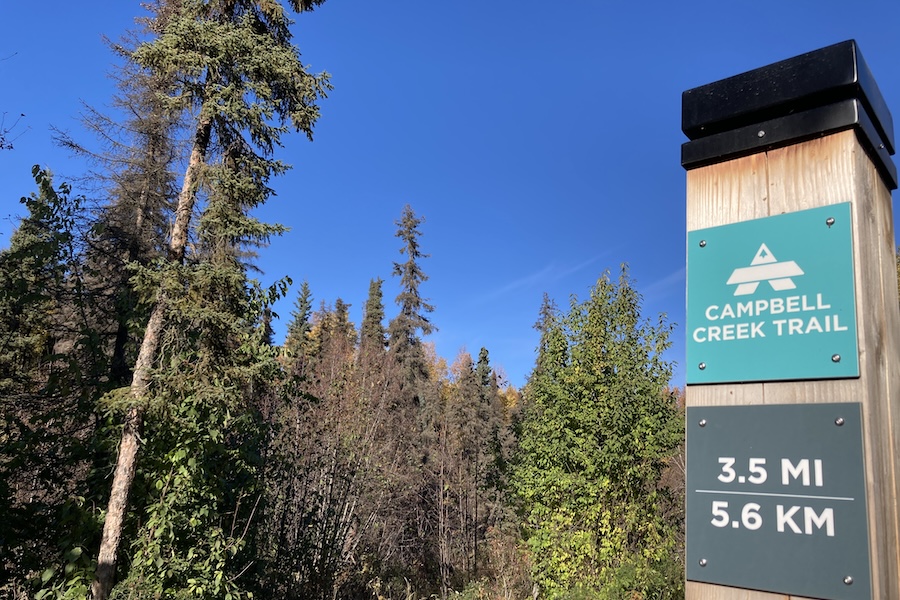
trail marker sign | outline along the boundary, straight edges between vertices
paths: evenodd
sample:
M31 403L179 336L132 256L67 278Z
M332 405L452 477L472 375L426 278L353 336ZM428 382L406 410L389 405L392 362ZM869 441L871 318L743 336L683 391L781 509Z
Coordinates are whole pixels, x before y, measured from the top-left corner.
M687 288L687 357L685 403L687 411L686 600L768 600L785 597L861 600L900 599L900 510L900 368L900 318L891 191L898 186L892 116L855 42L850 40L683 92L682 129L690 140L682 146L682 164L686 169Z
M687 384L705 383L842 378L859 376L850 203L844 203L688 232L687 311Z

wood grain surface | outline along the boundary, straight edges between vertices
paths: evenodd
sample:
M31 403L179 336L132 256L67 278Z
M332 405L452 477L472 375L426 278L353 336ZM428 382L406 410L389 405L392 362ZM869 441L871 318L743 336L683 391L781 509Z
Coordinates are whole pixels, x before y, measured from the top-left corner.
M891 196L853 129L798 144L688 171L687 176L687 231L846 202L851 202L857 329L860 358L860 378L854 379L737 384L687 385L686 406L858 402L862 404L873 599L900 598L900 527L897 502L898 492L897 466L900 444L896 429L900 420L900 319ZM691 582L687 582L687 600L779 600L798 597Z

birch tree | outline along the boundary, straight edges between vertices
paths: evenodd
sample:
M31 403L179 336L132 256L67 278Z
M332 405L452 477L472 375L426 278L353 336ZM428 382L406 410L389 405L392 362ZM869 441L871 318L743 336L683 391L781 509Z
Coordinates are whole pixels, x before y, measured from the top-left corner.
M640 317L640 297L624 268L617 282L603 274L584 301L573 299L568 312L561 312L545 299L538 328L541 334L537 363L526 390L526 410L520 433L520 449L511 484L522 505L527 542L533 558L533 576L545 598L562 598L574 591L601 598L676 598L683 590L675 548L678 526L664 519L664 493L659 484L663 470L680 442L683 423L676 408L675 395L668 387L672 366L663 358L671 328L661 315L656 323Z

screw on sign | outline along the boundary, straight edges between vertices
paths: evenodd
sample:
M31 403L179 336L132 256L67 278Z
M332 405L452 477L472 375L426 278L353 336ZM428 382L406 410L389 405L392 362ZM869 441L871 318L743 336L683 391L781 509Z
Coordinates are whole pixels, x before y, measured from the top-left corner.
M722 406L688 407L687 488L687 575L689 580L817 598L863 600L869 592L865 480L862 461L861 410L856 402L814 405ZM852 589L842 579L850 577Z
M852 252L851 205L843 203L688 232L688 273L687 338L688 384L856 377L859 373Z

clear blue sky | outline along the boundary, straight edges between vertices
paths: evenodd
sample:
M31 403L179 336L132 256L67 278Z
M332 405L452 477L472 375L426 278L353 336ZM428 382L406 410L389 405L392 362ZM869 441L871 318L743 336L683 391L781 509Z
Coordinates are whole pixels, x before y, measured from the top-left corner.
M308 280L317 303L341 298L352 305L351 316L358 325L370 278L384 278L387 315L393 316L397 285L391 275L392 261L401 260L394 222L407 202L424 218L422 247L431 257L422 263L429 278L421 291L437 308L431 317L440 330L429 338L450 362L463 347L475 356L483 345L515 386L522 386L533 365L538 334L532 329L545 291L564 307L572 294L584 297L601 272L627 262L644 298L644 315L651 318L664 311L677 324L669 359L684 363L685 176L680 164L681 91L847 39L856 38L896 120L900 121L900 7L898 0L755 0L675 2L465 0L452 4L407 0L377 3L358 0L332 0L297 20L295 41L312 70L331 72L335 89L325 101L313 144L295 134L279 155L295 169L274 183L278 193L261 214L293 229L262 252L260 262L266 283L287 274L296 282L289 298L277 306L283 331L300 281ZM82 174L83 167L51 143L51 123L91 143L79 130L80 101L101 107L110 99L112 58L101 37L117 38L142 11L138 2L120 0L86 5L52 0L38 4L9 2L0 21L0 107L8 125L21 113L14 150L0 152L0 245L5 246L19 208L18 198L34 190L29 168L36 163L52 168L59 180ZM683 384L683 371L677 367L675 383Z

